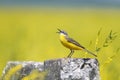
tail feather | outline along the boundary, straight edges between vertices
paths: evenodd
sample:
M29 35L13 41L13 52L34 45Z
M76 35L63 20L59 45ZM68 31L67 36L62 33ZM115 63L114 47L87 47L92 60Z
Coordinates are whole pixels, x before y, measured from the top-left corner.
M85 51L91 54L96 57L98 56L96 55L90 51L86 49L84 49Z

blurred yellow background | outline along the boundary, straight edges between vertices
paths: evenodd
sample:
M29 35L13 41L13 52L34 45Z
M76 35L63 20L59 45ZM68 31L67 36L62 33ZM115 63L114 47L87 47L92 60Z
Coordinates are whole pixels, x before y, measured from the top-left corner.
M102 41L103 43L110 30L112 30L119 33L120 29L120 10L118 9L112 9L104 8L106 9L97 8L91 9L93 8L80 8L76 9L64 8L38 8L34 9L30 8L23 8L17 7L19 8L13 8L9 9L5 8L0 8L0 74L2 74L2 71L8 61L42 61L50 59L62 58L67 56L69 52L69 50L62 46L59 40L59 36L60 35L56 34L58 28L62 29L68 32L69 35L90 50L94 52L95 48L95 42L97 35L98 30L102 27L102 30L100 38L100 44L98 45L102 45ZM119 57L120 55L119 52L111 62L104 66L104 68L100 69L101 80L120 80L120 69L119 71L120 65L120 59ZM100 66L103 65L106 60L113 55L115 50L120 47L119 42L120 44L120 36L118 36L118 37L109 47L102 50L98 55L98 59L100 63ZM85 55L83 51L75 51L73 57L82 58L80 57L85 57ZM95 58L87 53L86 57L90 57ZM89 47L90 41L92 41L92 45L90 46Z

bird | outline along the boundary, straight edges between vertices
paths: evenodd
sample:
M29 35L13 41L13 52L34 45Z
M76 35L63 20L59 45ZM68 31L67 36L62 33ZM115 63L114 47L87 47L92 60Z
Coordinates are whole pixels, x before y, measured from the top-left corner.
M69 49L70 49L70 52L68 56L66 57L70 58L71 58L71 57L73 54L75 50L82 50L93 55L93 56L97 57L97 55L88 50L83 46L73 39L69 37L68 33L63 30L57 29L59 31L56 33L59 33L59 37L60 41L62 44L64 46Z

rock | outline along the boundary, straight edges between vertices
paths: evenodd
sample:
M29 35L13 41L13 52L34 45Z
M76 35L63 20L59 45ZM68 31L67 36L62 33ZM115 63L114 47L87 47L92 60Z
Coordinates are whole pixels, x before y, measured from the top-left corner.
M47 77L47 79L45 80L100 80L99 70L98 63L97 59L83 58L80 59L79 57L79 59L75 58L62 58L64 59L51 60L45 61L44 66L45 66L45 70L46 69L49 71Z
M97 59L85 58L61 58L63 59L48 60L43 63L41 62L32 62L34 61L22 62L12 61L8 62L4 70L3 69L3 73L2 80L24 80L23 77L24 79L27 75L27 78L29 78L29 75L31 75L34 70L40 71L38 72L40 73L35 75L39 75L35 78L31 78L33 79L30 78L32 80L100 80L99 67L99 65ZM42 71L46 73L43 75ZM44 78L41 78L41 74L42 72L42 77ZM30 80L28 79L26 79L28 80Z

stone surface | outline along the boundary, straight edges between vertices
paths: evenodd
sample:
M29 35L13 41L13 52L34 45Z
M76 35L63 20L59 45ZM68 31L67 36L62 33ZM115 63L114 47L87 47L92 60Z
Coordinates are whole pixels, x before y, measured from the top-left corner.
M36 69L41 72L47 71L45 72L47 72L45 76L44 80L100 80L99 67L99 65L97 59L85 58L61 58L63 59L48 60L43 63L41 62L36 62L30 61L26 62L12 61L8 62L4 70L3 69L3 74L2 79L4 80L6 79L4 79L7 74L7 77L11 69L11 72L14 72L15 73L10 75L12 75L9 80L22 80L22 78L30 74L32 70L36 70ZM20 65L23 67L19 68L19 66ZM18 70L17 72L17 67L15 66L18 66ZM34 79L37 80L42 80L40 79ZM13 71L12 70L13 67ZM34 80L33 78L32 80Z
M47 78L47 80L100 80L99 70L98 63L97 59L81 58L82 59L78 58L80 59L72 58L65 58L61 59L53 60L45 61L44 65L46 70L47 69L49 72Z

